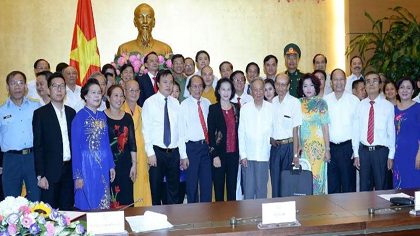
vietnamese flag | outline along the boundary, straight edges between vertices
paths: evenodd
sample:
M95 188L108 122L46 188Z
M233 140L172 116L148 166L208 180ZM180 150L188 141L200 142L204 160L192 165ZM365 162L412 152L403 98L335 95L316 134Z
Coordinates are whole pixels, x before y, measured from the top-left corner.
M80 85L84 85L84 84L92 73L101 70L100 65L100 60L99 51L97 45L97 41L94 22L93 14L92 9L91 0L78 0L78 3L72 43L70 57L70 65L76 68L78 72L78 77L77 84Z

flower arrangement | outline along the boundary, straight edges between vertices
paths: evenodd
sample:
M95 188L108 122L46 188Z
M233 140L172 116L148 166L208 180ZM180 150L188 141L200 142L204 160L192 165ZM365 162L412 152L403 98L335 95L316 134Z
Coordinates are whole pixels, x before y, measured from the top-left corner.
M147 67L146 69L144 62L144 58L148 55L146 54L142 55L141 53L137 52L133 52L129 53L123 53L120 55L115 55L114 60L111 64L112 65L113 65L116 70L117 73L116 80L118 84L121 78L121 67L126 64L128 63L132 65L134 69L134 75L136 76L140 76L145 73L147 73ZM165 55L158 55L159 66L159 70L164 69L171 69L172 67L172 63L171 59L173 55L174 54L167 54Z
M84 227L79 221L71 222L67 216L62 214L48 204L41 202L29 202L26 198L20 197L9 197L8 197L0 203L0 236L19 235L44 235L48 236L59 235L86 235Z
M120 191L120 190L119 186L115 186L115 195L113 190L111 187L111 192L110 207L113 208L118 208L120 205L118 201L117 200L117 196Z

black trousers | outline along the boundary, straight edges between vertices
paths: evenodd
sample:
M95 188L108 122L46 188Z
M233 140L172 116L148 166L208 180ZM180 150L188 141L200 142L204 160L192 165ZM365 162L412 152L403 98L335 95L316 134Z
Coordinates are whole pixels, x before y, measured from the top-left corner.
M72 210L74 205L74 187L73 182L72 167L71 163L62 166L61 176L58 182L54 183L47 178L49 186L49 190L41 189L41 200L46 203L49 203L53 208L63 210Z
M219 159L220 157L221 163L221 167L217 168L216 169L212 163L212 175L214 187L215 195L215 201L224 201L224 192L225 182L226 180L227 200L230 201L236 201L236 192L237 176L239 164L239 155L238 151L233 153L228 153L220 154Z
M389 174L387 166L388 156L389 150L387 147L377 148L373 151L369 151L368 149L364 148L362 143L359 148L360 166L360 191L372 191L374 186L376 190L384 190L389 189L389 181L388 183Z
M337 193L356 192L356 169L354 166L354 161L352 158L353 153L351 140L347 141L339 144L330 143L330 148L331 160L328 164L328 173L327 171L328 179L328 194Z
M172 149L171 153L163 150L156 146L153 146L157 161L157 167L150 167L149 172L149 178L153 205L161 205L162 193L162 186L163 178L166 173L166 183L167 185L166 190L167 190L166 194L167 204L178 204L179 193L180 163L180 157L178 148Z
M290 144L278 145L277 147L271 146L270 155L270 160L269 164L271 180L272 190L272 198L280 197L281 187L281 172L284 170L290 170L293 159L293 143L288 143Z

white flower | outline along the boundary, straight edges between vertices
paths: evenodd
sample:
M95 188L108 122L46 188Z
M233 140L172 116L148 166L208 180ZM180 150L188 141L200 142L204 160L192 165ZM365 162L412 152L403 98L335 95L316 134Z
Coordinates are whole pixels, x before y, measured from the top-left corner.
M9 196L10 197L6 197L1 203L0 201L0 214L4 216L6 216L12 213L17 213L19 208L22 206L28 206L28 202L29 203L27 199L22 197L17 197L17 198Z

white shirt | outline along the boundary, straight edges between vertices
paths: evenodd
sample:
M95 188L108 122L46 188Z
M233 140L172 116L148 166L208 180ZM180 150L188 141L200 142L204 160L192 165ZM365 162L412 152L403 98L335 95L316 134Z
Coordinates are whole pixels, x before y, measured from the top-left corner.
M58 119L61 132L63 147L63 161L69 161L71 158L70 146L68 133L66 116L64 104L61 109L62 110L60 110L53 105L55 104L52 104Z
M415 102L420 103L420 94L418 95L414 98L413 99Z
M201 77L201 73L200 71L196 71L194 74L187 77L186 80L185 88L184 93L184 97L187 98L190 96L190 93L187 87L188 84L190 79L192 78L192 76L196 75L200 75ZM217 83L219 79L216 75L213 75L213 78L214 76L212 87L213 85L213 89L215 89L217 85Z
M355 74L351 74L351 75L347 77L346 82L345 91L348 91L346 92L352 93L352 83L357 80L361 78L362 76L361 74L358 78Z
M385 146L389 148L388 159L394 159L395 149L395 145L394 106L390 102L378 95L373 106L374 108L374 142L371 144L368 143L367 138L368 124L370 107L371 107L369 98L363 99L359 104L356 111L354 123L353 134L352 142L353 150L355 157L359 157L359 143L368 146L373 146L380 145Z
M66 88L66 95L65 99L64 104L71 107L76 110L75 108L77 103L80 102L81 98L81 87L77 85L75 87L74 93L67 85Z
M167 97L168 112L170 124L171 136L171 144L167 147L165 146L163 141L164 129L164 114L165 98L159 91L157 93L148 98L145 102L142 109L142 130L145 142L145 147L146 153L148 157L155 155L153 148L153 144L162 148L175 148L179 147L179 127L180 123L178 119L179 119L180 107L179 101L171 96Z
M157 76L152 74L153 73L148 72L148 75L150 79L153 86L155 86L155 80L153 78Z
M231 102L236 103L238 103L238 97L240 98L240 100L241 106L242 106L250 102L253 102L253 98L252 96L247 94L245 90L244 91L241 96L240 95L239 97L235 92L235 96L231 99Z
M293 128L302 125L302 112L301 105L300 101L296 98L287 93L282 102L280 103L278 96L274 97L272 103L273 107L272 108L273 123L274 123L272 132L271 137L277 140L285 139L293 137Z
M239 147L239 152L241 160L245 158L251 161L263 161L268 162L270 155L270 147L271 149L270 140L271 132L273 127L272 104L264 100L262 106L258 111L253 101L242 106L240 110L240 118L238 131Z
M181 159L189 158L188 157L186 152L186 148L185 144L189 141L197 141L204 140L205 138L199 115L198 110L198 100L191 96L184 100L181 104L181 110L179 119L180 121L180 143L179 148ZM202 110L205 124L207 128L207 118L209 111L209 107L211 104L209 100L205 98L201 97L200 100L200 106Z
M352 94L345 91L344 92L341 98L337 100L335 93L331 93L324 98L328 106L329 118L330 116L329 131L330 141L337 144L350 140L352 138L352 134L354 118L357 107L360 102L358 98Z
M35 99L42 100L40 96L38 94L36 88L36 79L29 81L27 84L28 91L27 96L28 97Z

